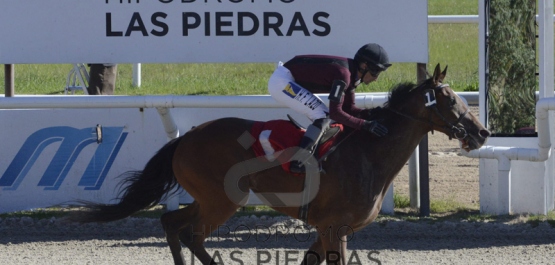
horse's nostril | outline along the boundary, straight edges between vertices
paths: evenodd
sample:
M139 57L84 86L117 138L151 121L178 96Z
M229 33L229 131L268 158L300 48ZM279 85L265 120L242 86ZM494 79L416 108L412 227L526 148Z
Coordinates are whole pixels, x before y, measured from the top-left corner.
M485 130L480 130L479 135L484 138L486 138L490 136L491 134L492 133L488 130L484 129Z

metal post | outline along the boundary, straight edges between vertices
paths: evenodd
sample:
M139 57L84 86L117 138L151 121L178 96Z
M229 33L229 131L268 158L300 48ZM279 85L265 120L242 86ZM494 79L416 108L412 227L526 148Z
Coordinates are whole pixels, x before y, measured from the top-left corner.
M419 181L420 177L419 170L419 146L417 146L409 159L409 187L410 207L414 209L420 209L420 188ZM418 82L422 81L419 75L419 70L420 64L416 64L417 68L416 70ZM425 63L423 67L425 68Z
M428 148L428 135L425 135L421 141L419 145L420 172L420 204L421 202L420 209L420 216L430 216L430 206L429 183L429 171Z
M133 84L132 82L133 87L140 87L141 85L141 64L139 63L135 63L137 64L133 64Z
M156 107L162 121L163 126L168 137L168 141L179 137L180 133L178 128L169 109L165 107ZM172 195L166 198L166 210L168 211L179 210L179 204L180 192L173 192L178 190L180 186L173 188L170 193L174 193Z
M554 11L554 5L553 0L543 0L538 1L539 25L539 89L540 90L539 95L541 99L555 96L554 95L554 75L555 71L554 52L554 20L552 15ZM544 211L554 209L555 205L555 180L554 176L555 166L555 160L552 155L546 162L546 170L544 174L544 181L546 204ZM555 129L551 125L549 129L550 141L555 143ZM554 124L555 119L555 115L552 111L548 111L549 124Z
M419 146L417 146L413 152L409 160L409 187L410 203L410 207L414 209L420 209L420 191L419 178L420 180L419 173Z
M14 95L14 65L12 64L6 64L4 65L5 75L5 97L13 97Z
M418 147L419 165L419 172L420 178L419 182L420 186L420 216L430 216L430 206L429 183L429 171L428 148L428 135L425 135L421 141ZM418 63L417 66L417 79L419 83L425 80L427 76L426 68L426 64Z
M479 60L479 104L479 118L481 123L487 128L488 126L487 111L488 113L487 101L486 96L488 72L487 48L488 30L489 0L479 0L479 26L478 30L479 38L478 42L479 48L479 54L478 52Z

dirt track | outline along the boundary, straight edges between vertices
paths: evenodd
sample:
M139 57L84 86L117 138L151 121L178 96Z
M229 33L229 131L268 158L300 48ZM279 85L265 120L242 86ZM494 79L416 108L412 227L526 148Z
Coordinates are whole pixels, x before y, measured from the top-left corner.
M546 222L540 222L533 225L524 222L526 218L510 218L472 222L455 218L443 219L422 219L416 222L402 220L398 217L383 217L362 231L357 232L348 242L352 264L555 264L555 228ZM173 264L160 223L157 219L139 218L130 218L114 223L78 225L55 218L36 220L27 217L0 219L0 265L27 264ZM242 217L230 219L220 230L219 235L212 235L206 245L210 252L226 264L299 264L301 255L310 245L316 235L314 231L307 231L299 221L283 217L269 218ZM449 141L444 134L429 135L430 177L431 200L450 200L464 205L478 207L478 161L458 155L458 141ZM395 182L396 193L408 195L408 172L405 168ZM189 265L190 253L184 252Z
M425 221L413 222L390 218L375 222L349 239L349 255L354 264L553 264L555 251L555 228L544 222L535 227L515 220L508 222ZM65 223L58 219L36 221L28 218L0 220L0 262L7 265L20 264L173 264L158 219L132 218L104 225L90 224L82 226ZM206 244L210 252L225 264L299 264L300 256L309 246L316 234L303 229L300 222L283 217L261 218L242 217L231 219L220 231L220 236L213 235ZM184 252L189 265L190 253Z

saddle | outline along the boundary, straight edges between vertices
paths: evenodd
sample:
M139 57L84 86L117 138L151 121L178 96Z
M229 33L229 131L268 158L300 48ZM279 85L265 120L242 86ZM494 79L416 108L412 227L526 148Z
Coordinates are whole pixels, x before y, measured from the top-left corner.
M251 128L251 134L256 140L252 146L253 151L258 158L270 161L278 160L285 171L289 173L289 157L281 157L282 150L289 148L298 146L303 135L306 129L302 126L290 116L288 115L289 120L272 120L265 122L255 122ZM318 160L322 159L322 156L327 155L343 128L342 124L334 123L325 131L318 144L314 153L315 158Z

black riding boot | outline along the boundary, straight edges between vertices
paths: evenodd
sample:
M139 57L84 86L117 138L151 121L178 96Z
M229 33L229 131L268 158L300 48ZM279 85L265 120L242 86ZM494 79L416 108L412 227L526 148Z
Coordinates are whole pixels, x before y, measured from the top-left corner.
M315 147L325 131L329 126L331 120L327 118L323 118L315 120L311 125L309 125L304 135L301 140L299 147L303 149L300 157L298 160L292 160L290 164L290 172L300 174L305 172L304 164L310 157L314 152Z

